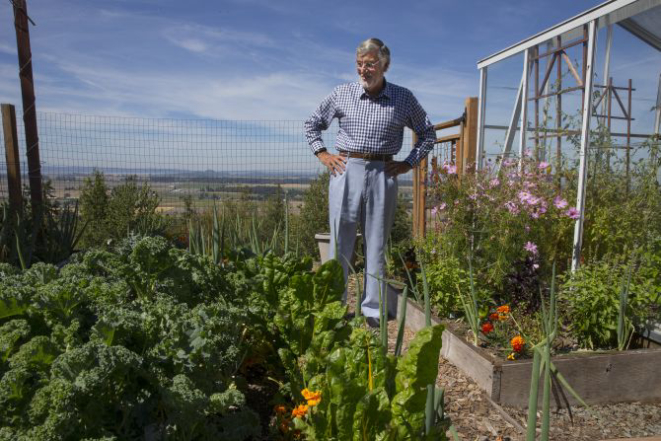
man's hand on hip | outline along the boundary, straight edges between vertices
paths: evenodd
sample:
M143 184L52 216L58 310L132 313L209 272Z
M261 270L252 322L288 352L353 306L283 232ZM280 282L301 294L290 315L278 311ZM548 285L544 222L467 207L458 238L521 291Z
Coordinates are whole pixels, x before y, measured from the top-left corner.
M343 174L346 168L346 158L339 155L334 155L329 153L325 151L318 154L317 156L320 161L325 165L334 176Z
M397 176L408 172L413 169L407 162L403 161L391 161L386 163L385 170L388 175Z

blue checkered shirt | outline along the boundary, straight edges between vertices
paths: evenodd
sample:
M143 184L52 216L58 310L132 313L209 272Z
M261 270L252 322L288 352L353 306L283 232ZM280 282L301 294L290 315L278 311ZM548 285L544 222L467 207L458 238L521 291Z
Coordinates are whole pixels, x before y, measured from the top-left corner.
M433 127L424 110L411 92L406 88L387 82L379 95L373 98L369 96L358 81L337 86L330 95L324 99L318 108L305 123L306 138L314 154L326 148L322 139L321 132L329 127L333 119L337 118L339 122L339 131L336 138L336 149L347 152L381 154L396 154L402 149L404 126L412 129L418 136L418 140L405 160L412 167L425 157L433 147L436 136Z

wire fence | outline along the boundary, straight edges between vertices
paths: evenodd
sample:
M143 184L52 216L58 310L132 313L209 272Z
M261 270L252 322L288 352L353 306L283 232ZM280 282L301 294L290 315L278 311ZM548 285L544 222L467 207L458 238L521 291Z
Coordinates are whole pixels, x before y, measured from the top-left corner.
M187 198L196 208L210 206L215 200L245 198L256 201L265 199L276 192L278 185L286 192L290 201L300 202L311 181L323 171L323 166L312 154L305 139L303 121L245 121L190 119L163 119L78 115L38 112L39 143L42 176L45 182L49 181L55 199L64 201L77 199L87 179L97 170L103 173L108 187L112 188L124 182L130 176L135 176L139 181L148 183L161 197L161 211L176 213L182 210ZM24 187L28 182L23 122L17 118L22 180ZM3 154L0 163L0 201L8 198L6 160ZM333 147L338 128L335 124L323 134L326 145ZM396 158L403 160L411 149L411 134L407 130L402 150ZM409 195L412 183L410 174L402 177L401 186L403 195ZM0 133L1 144L4 145L4 134Z

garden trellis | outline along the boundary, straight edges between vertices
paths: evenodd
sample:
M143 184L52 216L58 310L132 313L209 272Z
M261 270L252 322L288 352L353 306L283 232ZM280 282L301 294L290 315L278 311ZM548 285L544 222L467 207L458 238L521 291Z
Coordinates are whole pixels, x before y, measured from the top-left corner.
M492 156L500 160L512 155L513 146L518 132L518 158L523 161L530 139L534 141L532 148L536 159L545 160L552 158L547 139L555 138L556 174L561 166L562 144L572 139L580 139L577 205L581 215L575 222L572 261L572 269L578 269L582 244L589 149L605 147L591 141L591 130L597 125L606 126L610 138L626 138L624 145L608 146L615 154L624 151L627 171L633 146L658 139L661 107L661 72L652 68L661 48L661 0L611 0L488 57L478 62L480 77L477 146L477 169L486 168L485 160ZM617 64L613 59L613 45L617 40L614 25L618 25L628 45L631 38L654 49L656 57L646 65L644 77L639 70L636 84L628 77L624 88L622 78L611 79ZM635 128L643 133L632 131L633 119L631 101L634 90L640 93L645 101L653 103L654 112L636 120ZM600 30L606 33L602 59L603 76L599 77L596 67L599 46L597 36ZM521 75L518 87L502 87L497 84L500 79L514 76ZM581 127L571 128L572 118L567 113L573 105L581 111L576 121ZM511 115L506 124L494 124L492 120L499 114ZM610 124L614 119L626 122L626 129L617 129ZM621 112L617 116L613 112L613 98ZM516 91L515 96L510 96L498 88ZM495 87L488 88L488 81L496 78ZM530 114L529 105L532 101L534 108L534 117ZM550 117L549 108L555 103L554 115ZM646 91L637 86L641 83L648 86ZM548 127L553 119L555 127Z

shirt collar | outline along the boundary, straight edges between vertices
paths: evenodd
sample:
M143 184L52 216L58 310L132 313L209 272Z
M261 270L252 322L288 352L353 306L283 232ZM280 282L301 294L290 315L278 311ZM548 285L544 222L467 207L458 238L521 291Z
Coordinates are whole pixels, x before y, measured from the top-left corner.
M389 82L388 83L385 77L384 78L384 86L378 95L372 99L379 99L383 97L390 99L392 90L391 86ZM360 97L363 98L371 98L369 94L363 89ZM362 85L360 87L362 88Z

